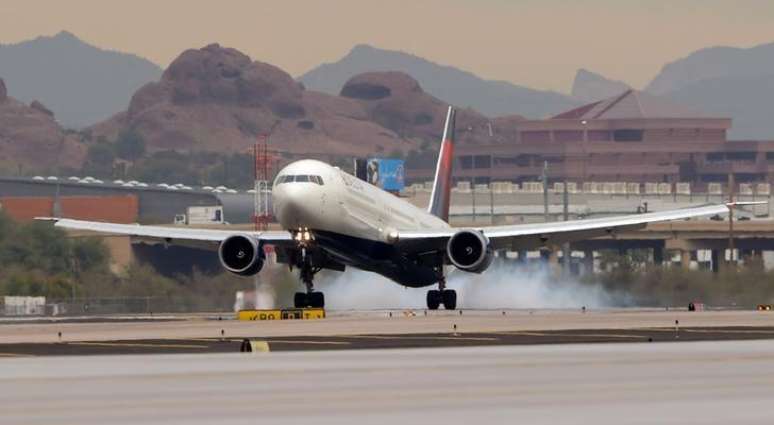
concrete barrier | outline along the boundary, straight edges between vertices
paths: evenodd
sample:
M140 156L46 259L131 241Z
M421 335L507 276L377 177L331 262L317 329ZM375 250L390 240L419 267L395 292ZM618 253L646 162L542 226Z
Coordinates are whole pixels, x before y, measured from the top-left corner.
M506 181L497 181L490 184L491 190L495 193L513 193L513 183Z
M675 192L680 195L689 195L691 194L691 190L690 183L686 182L680 182L675 184Z
M537 193L542 193L543 191L543 184L540 182L524 182L522 185L522 192Z
M707 193L713 195L722 195L723 193L723 185L720 183L709 183L708 186Z

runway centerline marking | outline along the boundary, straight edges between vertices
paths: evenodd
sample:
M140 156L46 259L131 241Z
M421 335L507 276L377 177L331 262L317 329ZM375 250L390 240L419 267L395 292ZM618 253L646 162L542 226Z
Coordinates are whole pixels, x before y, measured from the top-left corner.
M128 343L106 342L68 342L64 344L71 345L92 346L115 347L126 347L149 348L175 348L186 349L188 348L203 349L210 348L205 345L179 344L164 344L142 343Z
M500 332L505 335L513 335L517 336L521 335L526 336L557 337L567 337L590 338L609 338L632 339L646 339L649 337L644 335L620 334L592 334L570 333L560 333L554 332L548 333L528 332L515 331L511 332Z
M342 336L342 338L352 338L371 339L394 340L457 340L480 341L498 341L500 338L490 337L480 337L448 336L403 336L399 335L393 336L381 336L359 335L354 335L350 336Z
M687 329L683 330L687 332L700 333L712 333L741 334L755 334L774 335L774 331L750 330L726 330L718 329L720 330L702 329Z
M315 345L313 344L326 345L350 345L350 342L340 341L318 341L296 340L282 340L266 339L262 341L265 341L270 344L276 343L285 344L308 344Z

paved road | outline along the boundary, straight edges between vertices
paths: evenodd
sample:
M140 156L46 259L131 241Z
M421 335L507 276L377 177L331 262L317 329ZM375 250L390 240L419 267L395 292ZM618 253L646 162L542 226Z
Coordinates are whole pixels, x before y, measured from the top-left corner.
M676 319L682 327L774 326L774 312L742 311L710 311L700 312L621 309L582 312L578 310L532 310L490 311L466 310L462 312L430 311L426 317L423 311L369 311L333 312L324 320L241 322L234 320L207 320L199 316L187 321L176 315L175 320L153 321L93 323L26 323L6 322L0 325L0 343L46 343L59 341L58 332L62 333L61 341L101 341L139 339L167 339L220 338L222 330L226 338L297 336L336 336L343 335L449 333L455 324L462 333L582 329L624 329L673 326Z
M728 341L720 342L521 346L239 354L104 356L0 359L0 404L3 408L2 423L35 425L56 423L99 424L239 424L272 423L359 424L432 423L661 424L770 423L773 411L770 398L774 392L774 341Z

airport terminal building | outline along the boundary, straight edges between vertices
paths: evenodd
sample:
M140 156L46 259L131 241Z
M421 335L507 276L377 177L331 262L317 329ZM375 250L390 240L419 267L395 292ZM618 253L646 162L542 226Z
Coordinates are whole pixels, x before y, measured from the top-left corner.
M695 191L703 191L710 182L728 182L728 175L732 173L738 183L768 183L774 180L774 141L728 141L727 133L732 124L731 118L714 117L670 103L663 99L629 89L620 95L582 106L546 119L521 121L507 134L494 134L493 139L508 140L497 144L457 145L454 178L458 181L474 181L482 184L494 181L527 182L540 180L546 163L549 182L569 181L580 184L588 182L665 183L689 182ZM407 178L412 184L432 180L433 168L407 170Z

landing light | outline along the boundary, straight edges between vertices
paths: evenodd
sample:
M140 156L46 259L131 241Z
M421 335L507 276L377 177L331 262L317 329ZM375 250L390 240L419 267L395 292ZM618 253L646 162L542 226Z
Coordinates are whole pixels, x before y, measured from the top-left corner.
M306 242L310 241L314 238L313 237L310 231L306 228L299 228L298 230L294 232L293 237L294 240L301 242Z

